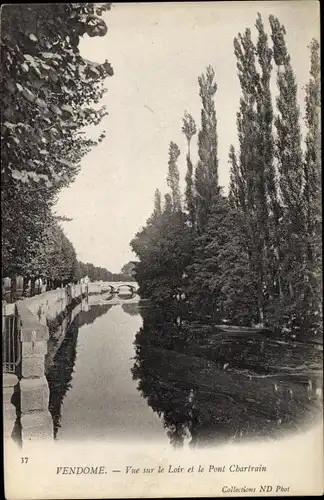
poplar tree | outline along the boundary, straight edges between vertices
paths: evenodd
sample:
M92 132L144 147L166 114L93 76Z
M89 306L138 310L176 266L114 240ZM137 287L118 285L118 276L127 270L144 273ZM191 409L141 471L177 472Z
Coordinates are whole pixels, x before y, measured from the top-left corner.
M275 119L276 137L275 152L278 168L280 193L283 215L280 231L281 235L281 252L283 256L281 266L281 284L284 296L287 300L284 305L285 311L289 305L295 307L295 318L298 323L299 306L304 294L304 281L305 261L304 250L305 219L303 195L303 158L301 145L300 112L297 100L297 87L296 78L292 67L285 40L285 28L275 16L270 16L271 36L273 43L273 55L277 70L277 77L278 95L276 100L277 108L277 115Z
M321 202L320 198L321 188L321 159L320 114L320 77L319 44L314 38L310 46L311 56L310 79L306 87L306 113L305 120L307 128L306 143L306 149L304 167L304 196L306 204L306 225L308 237L308 259L310 262L318 260L318 251L319 239L321 231Z
M205 73L200 76L198 80L200 90L199 92L202 104L201 117L201 128L198 134L198 152L199 160L195 172L195 187L197 226L199 232L201 235L206 226L213 196L217 194L218 190L218 145L216 112L214 99L217 89L217 85L215 81L215 70L210 66L208 66Z
M194 193L193 170L193 165L191 160L190 149L190 145L192 137L196 134L196 125L193 117L188 113L186 111L184 116L183 121L182 131L186 137L188 147L186 160L187 162L187 171L185 179L186 183L185 190L185 194L186 208L188 212L189 216L189 220L192 228L196 227L195 226L195 204Z
M256 23L256 28L258 32L258 38L256 46L256 50L260 71L260 76L256 88L257 116L259 127L258 144L260 165L262 165L261 170L263 176L260 187L262 194L260 198L261 222L263 230L264 242L264 262L266 278L268 304L268 309L272 307L273 302L277 296L281 297L280 270L280 265L281 258L279 236L279 222L281 213L278 195L275 165L273 127L274 116L270 84L271 76L273 67L272 62L273 55L268 43L268 37L264 29L264 25L260 14L258 12Z
M161 221L162 209L162 204L161 193L159 189L156 189L154 193L154 207L152 212L150 216L147 221L147 227L151 227L151 229L155 228L159 228L158 227Z
M181 199L179 183L180 176L179 175L179 170L177 165L177 161L180 155L180 151L179 147L175 143L171 141L169 147L169 155L168 168L167 183L171 190L172 207L175 212L181 210Z
M173 207L172 198L170 194L168 192L164 197L164 213L169 214L171 214Z
M160 217L162 212L161 191L158 189L155 190L154 199L154 213L155 217Z
M245 180L241 173L236 154L233 144L232 146L231 144L229 152L230 175L229 196L229 201L232 207L238 210L246 211L246 185Z
M308 314L319 323L320 322L321 296L321 260L322 256L321 247L321 219L322 215L321 204L321 148L320 125L320 69L319 44L317 40L313 39L310 45L311 64L310 65L310 78L306 88L306 99L305 97L306 111L305 122L307 127L305 161L304 164L304 198L306 206L306 238L307 260L307 292Z
M260 118L260 108L262 108L260 94L262 94L260 76L256 68L256 48L253 43L250 29L246 29L243 35L239 34L234 40L234 50L237 60L238 75L242 92L240 103L240 109L237 115L237 121L240 150L239 162L240 168L240 174L244 180L245 193L244 205L250 226L252 235L249 256L251 274L258 276L257 289L259 316L259 321L263 324L264 318L265 294L265 252L267 236L266 232L267 218L267 206L265 176L265 162L262 157L263 153L260 144L260 130L262 126ZM236 167L232 165L232 170Z

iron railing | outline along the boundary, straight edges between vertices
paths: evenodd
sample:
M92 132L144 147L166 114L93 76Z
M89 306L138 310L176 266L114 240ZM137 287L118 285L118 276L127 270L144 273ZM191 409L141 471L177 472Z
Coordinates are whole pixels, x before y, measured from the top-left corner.
M18 375L18 370L21 362L21 358L22 350L20 336L20 319L18 315L16 314L5 315L4 313L2 320L2 325L3 329L2 334L2 344L3 366L3 373L10 373Z

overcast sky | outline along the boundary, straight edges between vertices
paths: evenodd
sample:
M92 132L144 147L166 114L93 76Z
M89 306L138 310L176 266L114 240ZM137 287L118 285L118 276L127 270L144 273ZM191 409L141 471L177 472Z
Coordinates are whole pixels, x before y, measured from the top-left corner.
M64 230L74 245L80 260L118 272L123 264L134 258L129 245L131 239L144 224L152 210L154 190L158 187L165 194L168 153L168 145L171 140L178 144L182 153L178 162L183 180L186 168L185 154L186 148L185 138L181 133L182 119L185 109L193 115L199 128L200 106L197 78L210 63L215 69L218 88L215 101L218 122L220 183L226 187L229 180L228 151L230 143L236 144L236 116L240 94L232 39L247 27L253 28L257 13L260 12L268 30L268 15L275 14L288 30L286 39L299 86L299 96L302 114L304 111L304 86L308 81L309 55L307 47L313 36L319 38L318 2L314 1L286 1L280 2L206 2L150 4L115 4L105 17L108 27L107 36L100 38L84 38L80 46L82 57L102 63L107 58L114 69L115 75L107 80L108 91L101 102L107 106L109 114L101 125L107 132L107 138L83 159L81 171L73 184L61 192L56 209L57 213L72 218L71 222L64 223Z

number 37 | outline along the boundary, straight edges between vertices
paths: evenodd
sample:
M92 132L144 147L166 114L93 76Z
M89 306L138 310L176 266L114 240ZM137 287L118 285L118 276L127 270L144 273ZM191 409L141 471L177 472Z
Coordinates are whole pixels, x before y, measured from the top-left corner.
M23 464L27 464L29 459L29 457L21 457L21 463Z

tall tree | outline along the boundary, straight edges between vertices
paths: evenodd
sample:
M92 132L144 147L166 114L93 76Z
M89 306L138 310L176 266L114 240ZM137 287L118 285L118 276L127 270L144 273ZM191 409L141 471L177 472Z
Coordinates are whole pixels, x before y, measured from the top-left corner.
M54 218L48 221L48 225L42 233L42 237L39 240L33 256L31 255L27 263L25 263L24 274L26 278L34 279L40 277L52 283L58 283L72 281L76 280L77 264L76 253L72 243L69 240L62 229Z
M154 214L156 217L160 217L162 212L162 208L161 193L159 189L157 189L155 190L154 199Z
M1 44L3 67L1 78L3 87L7 89L1 96L2 120L2 167L1 171L3 223L6 228L3 235L3 244L5 249L4 272L9 273L15 272L16 261L27 258L31 247L37 240L47 224L47 218L41 219L40 214L48 214L60 189L73 181L80 167L80 159L105 136L103 131L96 142L88 139L80 132L85 125L98 125L106 113L105 107L95 107L105 91L102 83L106 77L114 73L108 61L100 64L84 60L80 55L78 47L80 38L86 33L90 36L102 36L107 32L107 27L101 16L111 5L65 3L61 4L21 5L6 5L2 11L1 22ZM17 248L10 237L11 227L19 234L20 244Z
M191 160L190 147L191 142L192 138L196 133L196 125L194 120L192 116L186 111L184 116L183 121L182 131L186 137L188 147L186 160L187 162L187 171L185 179L186 182L185 191L186 208L188 212L189 216L189 220L192 228L196 227L195 226L195 202L194 193L193 170L193 165Z
M313 39L310 45L311 64L310 65L310 77L309 82L306 87L306 113L305 120L307 128L306 141L306 149L304 167L304 196L306 207L306 236L307 274L306 278L307 284L307 301L309 304L308 314L319 323L321 319L321 260L322 256L321 247L322 236L321 221L322 214L321 203L321 148L320 125L320 69L319 44L317 40Z
M169 214L171 214L173 207L172 198L170 194L168 192L164 197L164 213Z
M260 159L263 163L261 171L264 175L263 184L262 189L266 190L268 197L269 195L270 205L265 204L264 210L270 210L277 215L278 209L278 198L274 160L273 120L273 109L270 83L272 68L272 51L268 43L268 37L264 29L264 25L260 14L258 13L256 22L256 26L258 33L256 48L257 57L260 68L260 74L257 79L256 92L256 97L257 115L259 127L258 147L260 151Z
M266 173L266 167L260 142L262 133L262 116L259 111L264 109L261 102L263 93L260 89L260 77L256 65L256 58L257 50L252 40L251 29L246 29L243 35L239 34L234 40L234 50L237 60L237 69L242 92L240 103L240 108L237 118L238 132L240 149L239 168L236 174L236 178L238 182L241 176L244 180L245 194L244 206L249 219L252 234L251 245L249 250L251 273L258 276L257 284L259 308L259 320L262 324L264 320L265 294L265 261L267 217L267 203L265 177ZM232 155L232 170L233 174L236 167L234 158ZM244 195L239 182L236 190ZM243 197L240 203L243 203Z
M292 67L285 40L285 28L276 17L270 15L271 36L273 43L273 54L275 63L277 67L277 77L278 95L276 100L277 104L277 115L275 119L276 135L275 153L277 161L279 176L280 196L283 213L283 218L280 230L281 234L281 252L283 256L281 268L281 284L284 295L287 299L286 308L290 304L295 304L295 315L298 316L299 302L302 298L304 293L304 279L305 257L304 253L305 215L303 195L303 159L301 143L300 114L297 97L297 87L296 78Z
M194 252L193 263L189 266L187 271L190 278L188 290L189 298L193 302L196 311L205 316L210 315L214 315L219 308L219 296L221 287L219 277L219 254L218 250L227 236L224 230L224 220L228 208L227 199L219 195L211 207L207 224L203 233L196 238Z
M179 147L175 143L171 141L169 147L168 173L167 178L167 183L171 190L172 204L173 210L177 211L181 209L181 199L179 182L180 178L179 171L177 164L177 161L180 155L180 151Z
M218 190L218 148L217 125L216 111L214 99L217 89L217 85L215 81L215 70L209 65L205 72L198 78L199 88L199 94L202 102L201 119L201 128L198 134L198 154L199 158L195 173L195 192L196 202L197 224L199 233L202 234L206 226L213 196L217 194Z
M260 186L263 191L260 201L261 223L263 228L264 248L264 269L266 293L266 307L272 309L275 302L283 298L281 283L281 268L282 254L280 242L280 222L282 214L279 198L277 175L275 165L275 144L273 132L274 116L270 84L272 69L273 52L268 43L268 37L265 31L261 16L258 12L256 23L258 34L256 49L260 72L260 76L256 88L257 113L259 126L258 145L260 162L262 166L261 171L263 175Z
M244 178L241 173L240 166L238 162L235 150L232 144L229 151L230 176L229 195L229 200L232 207L245 212L246 210L246 183Z
M310 46L311 56L310 79L306 87L306 113L305 120L307 128L306 143L306 149L304 167L304 195L306 202L306 226L308 237L308 257L309 261L315 261L318 257L318 247L321 227L320 223L321 219L321 202L320 198L321 182L321 158L320 123L320 73L319 44L317 40L313 39ZM311 248L313 243L314 248Z
M158 224L161 218L162 210L163 212L162 206L162 202L161 193L159 189L156 189L154 193L154 206L153 211L147 221L147 225L151 225Z

